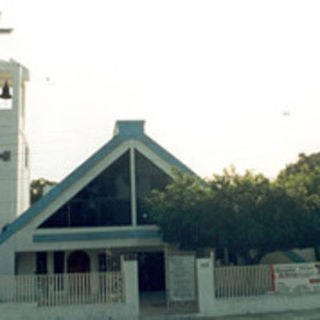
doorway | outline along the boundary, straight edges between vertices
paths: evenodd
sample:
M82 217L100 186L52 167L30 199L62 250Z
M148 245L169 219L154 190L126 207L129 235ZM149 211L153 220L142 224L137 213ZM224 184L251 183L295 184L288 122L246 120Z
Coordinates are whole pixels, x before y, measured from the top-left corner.
M142 252L138 254L139 276L139 292L153 291L151 292L158 291L165 291L165 273L164 256L163 252Z
M139 252L138 255L138 266L139 286L140 306L142 314L157 314L164 313L166 310L165 280L165 260L163 252Z
M90 259L88 255L83 251L75 251L69 255L67 263L67 272L70 273L86 273L90 272Z
M90 268L90 259L88 255L84 251L75 251L69 255L67 262L67 271L69 275L68 277L69 281L68 288L69 286L69 299L77 301L85 301L89 298L91 293Z

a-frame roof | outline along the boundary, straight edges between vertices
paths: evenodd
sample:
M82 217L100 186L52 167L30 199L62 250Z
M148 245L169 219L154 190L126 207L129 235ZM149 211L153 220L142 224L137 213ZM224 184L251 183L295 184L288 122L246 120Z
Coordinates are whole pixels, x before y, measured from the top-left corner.
M76 169L61 182L57 185L20 216L10 224L2 234L0 234L0 245L17 232L23 228L26 224L39 215L42 211L62 194L68 188L73 185L93 167L124 142L132 139L137 140L145 145L158 156L172 167L177 168L182 171L189 174L195 175L195 173L162 147L144 133L144 121L117 121L116 124L113 138Z

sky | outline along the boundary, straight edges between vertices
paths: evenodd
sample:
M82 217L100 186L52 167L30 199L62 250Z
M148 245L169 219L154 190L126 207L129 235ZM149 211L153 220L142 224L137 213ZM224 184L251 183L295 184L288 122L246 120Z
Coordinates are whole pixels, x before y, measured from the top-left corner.
M2 35L0 39L0 59L12 57L30 69L30 81L27 86L26 102L27 122L27 135L30 146L32 178L44 177L51 180L60 181L112 137L115 120L145 120L146 133L202 177L211 177L232 164L240 174L249 169L272 178L288 164L297 161L299 152L310 153L320 152L320 1L270 0L213 0L209 1L195 0L129 0L90 0L57 0L53 1L29 0L0 0L1 27L14 27L12 35Z

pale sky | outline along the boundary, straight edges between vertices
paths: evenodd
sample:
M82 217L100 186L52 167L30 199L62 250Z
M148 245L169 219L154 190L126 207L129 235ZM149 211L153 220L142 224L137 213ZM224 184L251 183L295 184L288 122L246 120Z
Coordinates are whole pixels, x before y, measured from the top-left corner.
M240 173L249 168L272 178L289 163L297 160L298 153L320 152L320 1L224 0L219 1L183 0L140 1L104 0L79 1L71 0L0 0L1 27L14 27L14 34L0 37L0 58L5 59L11 57L25 65L30 71L31 76L27 88L27 132L31 153L32 178L42 177L59 181L68 174L111 138L115 120L146 119L146 133L202 177L210 177L215 173L221 173L224 167L234 164Z

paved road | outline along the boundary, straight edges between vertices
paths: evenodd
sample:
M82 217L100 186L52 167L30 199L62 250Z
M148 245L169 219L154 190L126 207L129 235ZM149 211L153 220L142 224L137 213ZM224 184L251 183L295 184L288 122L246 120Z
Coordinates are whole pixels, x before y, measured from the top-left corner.
M284 312L278 313L274 313L259 315L253 315L231 316L219 317L209 318L203 318L206 320L257 320L261 319L266 320L320 320L320 309L316 309L318 310L296 311ZM320 300L319 302L319 308L320 306Z
M161 315L145 316L140 319L147 320L320 320L320 309L315 310L295 311L284 312L278 313L272 313L256 315L227 316L221 317L200 317L189 315ZM320 300L319 302L319 308L320 306Z

